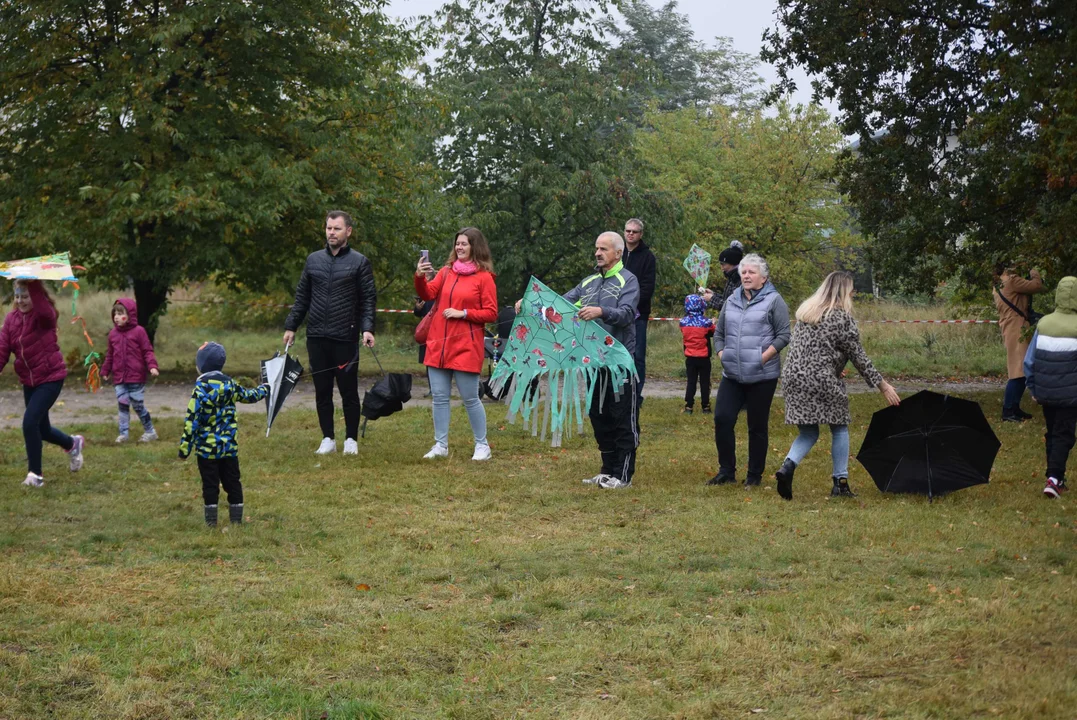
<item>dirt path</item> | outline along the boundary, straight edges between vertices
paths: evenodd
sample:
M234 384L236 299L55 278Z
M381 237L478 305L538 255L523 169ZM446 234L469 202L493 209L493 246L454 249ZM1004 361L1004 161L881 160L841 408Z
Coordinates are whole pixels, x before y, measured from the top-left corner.
M115 396L110 386L104 386L96 395L69 385L62 394L57 404L50 413L50 418L58 426L79 423L106 422L114 419L116 411ZM190 384L161 384L147 386L147 404L155 418L180 418L184 417L191 390ZM896 389L903 394L929 388L936 391L960 395L975 392L995 392L1003 390L1004 381L990 380L967 382L934 382L926 381L894 382ZM20 427L24 404L21 390L0 390L0 428ZM648 379L644 392L645 397L668 398L681 398L684 391L684 380ZM314 387L309 383L300 383L288 398L287 407L314 409ZM413 398L405 407L430 407L430 400L424 397L427 390L425 378L416 377L413 389ZM264 414L264 403L237 406L238 412ZM852 394L871 391L862 381L848 381L848 389ZM370 387L374 380L370 378L360 378L361 392Z

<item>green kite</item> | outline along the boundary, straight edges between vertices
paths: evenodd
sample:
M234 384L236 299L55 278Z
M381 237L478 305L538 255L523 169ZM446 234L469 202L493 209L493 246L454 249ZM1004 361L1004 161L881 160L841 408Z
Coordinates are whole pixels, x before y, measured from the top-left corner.
M534 435L541 433L543 441L549 428L553 447L560 447L563 436L570 433L573 419L578 433L583 431L583 418L589 412L594 385L601 379L600 370L608 369L618 396L637 378L633 356L597 322L580 320L577 307L532 276L505 348L493 372L490 383L495 396L508 386L509 421L514 422L516 413L520 413ZM542 409L541 422L537 422L540 405Z

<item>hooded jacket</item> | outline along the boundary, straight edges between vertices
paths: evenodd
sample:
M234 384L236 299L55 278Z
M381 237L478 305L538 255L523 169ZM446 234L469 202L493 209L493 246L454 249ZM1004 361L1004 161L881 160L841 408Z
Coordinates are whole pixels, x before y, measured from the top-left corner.
M67 371L57 338L57 311L52 305L39 281L26 283L32 302L32 309L25 314L16 309L8 313L0 330L0 372L5 367L11 354L15 356L14 369L22 384L28 387L36 387L42 384L62 380L66 377Z
M688 357L706 358L710 356L710 338L714 335L715 325L713 321L703 315L707 305L699 295L691 294L686 297L685 304L686 315L679 322L680 329L683 337L684 355Z
M481 372L484 355L484 325L498 321L498 311L494 276L489 272L481 269L472 274L457 274L450 265L442 268L431 282L427 282L425 276L415 275L414 282L416 292L424 300L437 300L428 332L424 364L430 367L477 373ZM442 313L449 308L468 311L465 318L446 319Z
M646 318L651 314L652 299L656 284L656 258L652 250L641 240L634 250L629 249L626 243L622 259L624 267L636 277L639 287L639 300L637 306L638 316Z
M145 383L149 369L157 369L158 365L147 332L138 322L136 301L129 298L120 298L115 301L126 309L128 319L125 325L111 328L108 338L108 349L101 370L103 376L110 376L113 384L138 384Z
M1024 369L1027 390L1040 404L1065 407L1077 407L1077 277L1069 276L1061 280L1056 291L1056 310L1040 319L1024 358Z
M334 256L326 245L324 249L311 253L308 257L297 287L295 302L285 322L285 329L294 332L307 319L307 337L356 342L362 332L374 332L374 321L376 302L376 291L371 265L365 256L346 245Z
M602 309L602 316L596 322L627 349L630 354L635 351L635 322L640 294L639 284L636 277L624 268L623 263L619 261L606 271L588 276L562 297L579 308L596 305Z
M754 383L778 378L782 372L778 353L764 364L761 355L772 344L778 352L788 345L791 336L788 307L775 288L768 280L750 299L746 299L743 290L733 293L724 305L716 325L714 344L715 352L722 352L721 362L724 376L741 383Z

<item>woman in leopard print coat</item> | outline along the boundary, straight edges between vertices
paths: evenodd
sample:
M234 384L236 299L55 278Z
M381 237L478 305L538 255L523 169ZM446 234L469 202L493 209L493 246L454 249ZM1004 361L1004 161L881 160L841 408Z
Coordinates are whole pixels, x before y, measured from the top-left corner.
M851 362L869 385L883 393L891 406L900 403L897 394L875 369L860 343L858 328L852 314L853 276L845 271L829 274L815 293L801 304L796 313L797 320L782 373L782 386L787 424L796 424L800 431L776 476L778 493L785 499L792 499L793 471L819 439L819 423L830 424L832 437L833 487L831 494L837 496L854 496L848 484L849 439L848 426L850 419L848 396L842 376L846 363Z

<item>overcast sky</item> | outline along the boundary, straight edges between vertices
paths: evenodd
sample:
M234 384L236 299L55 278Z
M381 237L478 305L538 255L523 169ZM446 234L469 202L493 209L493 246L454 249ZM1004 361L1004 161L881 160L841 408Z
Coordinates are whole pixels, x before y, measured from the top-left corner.
M688 16L697 38L709 44L717 36L726 36L732 38L735 49L757 55L762 45L762 34L765 29L773 26L776 0L679 0L677 4L679 12ZM402 18L432 13L443 4L443 0L390 0L388 10L389 14ZM793 98L794 102L807 103L811 100L810 84L805 74L796 73L798 89ZM768 83L776 80L776 73L771 66L761 64L760 73ZM652 6L659 7L664 4L663 0L649 0Z

